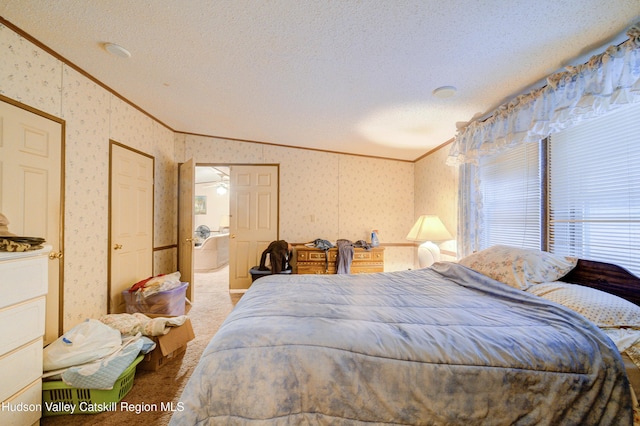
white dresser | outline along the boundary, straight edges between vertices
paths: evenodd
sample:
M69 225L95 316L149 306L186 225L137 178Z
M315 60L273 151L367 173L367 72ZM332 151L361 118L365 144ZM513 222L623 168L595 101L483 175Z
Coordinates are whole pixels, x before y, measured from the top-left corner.
M0 425L30 425L39 423L41 416L42 386L42 367L43 339L45 323L45 298L48 287L48 257L51 247L46 247L42 249L23 253L0 252L0 375L2 376L0 388Z

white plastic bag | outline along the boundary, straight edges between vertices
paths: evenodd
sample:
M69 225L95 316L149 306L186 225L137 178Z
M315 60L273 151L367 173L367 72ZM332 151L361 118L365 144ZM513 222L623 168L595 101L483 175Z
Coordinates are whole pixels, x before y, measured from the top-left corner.
M44 371L48 371L60 369L91 362L109 355L120 349L122 345L122 341L120 332L95 319L88 319L70 330L51 344L44 348L43 359L43 367Z

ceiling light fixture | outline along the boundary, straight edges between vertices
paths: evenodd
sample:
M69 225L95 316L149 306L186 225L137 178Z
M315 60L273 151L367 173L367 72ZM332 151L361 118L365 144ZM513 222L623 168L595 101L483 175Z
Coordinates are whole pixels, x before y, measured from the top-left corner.
M103 46L105 50L113 55L126 59L131 57L131 53L128 50L121 46L113 43L104 43Z
M432 93L435 97L443 99L453 97L457 92L457 91L456 87L452 86L443 86L435 89Z

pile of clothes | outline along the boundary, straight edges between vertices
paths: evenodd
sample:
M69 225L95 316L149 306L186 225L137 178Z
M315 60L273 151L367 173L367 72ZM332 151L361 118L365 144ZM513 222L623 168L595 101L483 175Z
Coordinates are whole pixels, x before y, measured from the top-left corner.
M362 248L366 250L371 250L371 245L363 240L359 240L354 243L349 240L343 239L338 239L337 244L338 250L336 262L336 274L350 274L350 270L354 254L354 248Z
M291 244L284 240L280 240L276 241L272 241L263 252L258 270L263 271L269 271L273 274L278 274L286 270L290 269L289 259L293 248ZM266 265L270 262L270 266Z
M157 293L174 289L182 285L180 279L181 273L177 271L170 274L162 274L145 279L134 284L128 291L131 293L137 293L143 297L146 298Z
M181 325L187 320L186 316L166 318L151 318L139 313L134 314L109 314L98 319L88 319L73 328L45 348L43 355L43 378L51 380L61 380L66 384L77 388L109 390L113 388L118 378L133 362L139 354L147 354L155 348L156 344L150 337L167 334L173 328Z
M327 240L321 239L317 239L304 245L320 249L325 252L325 272L329 272L329 250L337 246L336 271L337 274L349 274L354 254L354 248L362 248L366 250L370 250L372 245L363 240L359 240L354 243L352 241L344 239L338 239L335 245Z

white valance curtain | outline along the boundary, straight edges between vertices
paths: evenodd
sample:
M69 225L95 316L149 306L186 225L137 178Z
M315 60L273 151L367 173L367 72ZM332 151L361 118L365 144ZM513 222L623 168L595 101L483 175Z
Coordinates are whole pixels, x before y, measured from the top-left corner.
M482 198L479 192L479 183L475 171L478 160L484 156L498 153L507 148L530 142L537 142L553 133L560 131L583 120L598 116L626 104L640 102L640 22L628 29L629 39L620 45L609 47L604 53L594 56L586 63L553 75L547 79L547 85L529 93L521 95L494 111L486 120L473 122L458 131L447 160L447 164L460 166L458 241L459 255L464 256L479 248L477 244L482 225L482 216L477 212Z

